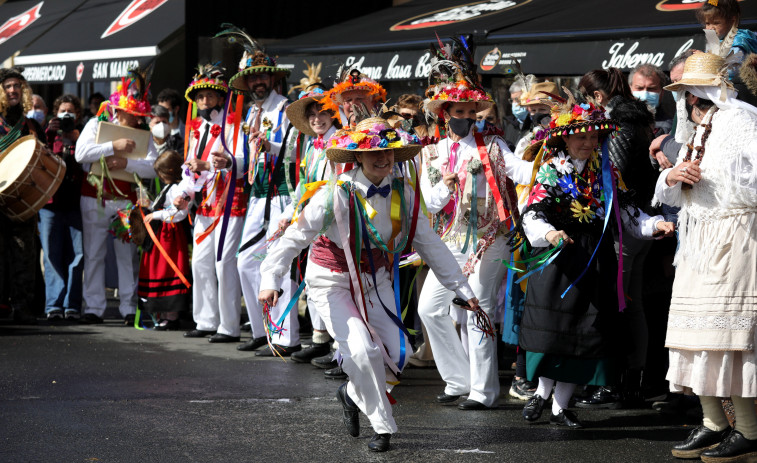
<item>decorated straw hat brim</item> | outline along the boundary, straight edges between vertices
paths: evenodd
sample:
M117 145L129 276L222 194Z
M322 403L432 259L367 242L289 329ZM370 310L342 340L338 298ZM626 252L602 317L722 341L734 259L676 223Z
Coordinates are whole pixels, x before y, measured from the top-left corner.
M191 103L194 102L195 96L198 91L205 89L210 89L215 90L226 96L229 90L227 86L211 83L199 83L201 84L192 85L188 87L185 93L185 97L187 101Z
M132 115L140 117L151 117L152 115L150 111L146 112L143 112L135 110L128 109L112 103L107 104L113 111L118 110L124 111ZM114 114L116 113L111 113Z
M546 144L551 147L562 147L564 142L560 136L564 135L568 136L577 133L596 132L601 136L609 134L613 132L618 128L616 124L613 120L605 119L595 121L586 121L558 127L549 130L549 135L546 140Z
M447 99L449 100L434 100L428 101L425 105L427 112L432 114L439 115L440 114L445 103L469 103L471 102L476 103L476 112L480 112L488 109L493 106L494 103L492 101L480 100L474 100L462 101Z
M326 155L328 159L338 163L356 162L355 153L374 152L390 150L394 149L394 161L395 163L407 161L415 157L420 151L423 146L419 145L411 145L395 148L348 149L332 147L326 149Z
M686 86L707 86L720 87L723 81L719 78L713 76L708 78L703 78L685 77L677 82L665 86L664 89L670 91L677 91ZM726 80L726 85L733 90L732 84Z
M310 136L317 136L310 126L309 120L306 114L307 107L313 102L319 101L323 99L325 95L321 94L319 95L304 97L290 104L286 109L286 115L291 124L295 126L300 132Z
M249 90L243 79L248 75L264 73L269 73L274 77L274 82L290 75L291 71L277 66L251 66L240 71L230 79L229 84L232 89L239 92L248 92Z

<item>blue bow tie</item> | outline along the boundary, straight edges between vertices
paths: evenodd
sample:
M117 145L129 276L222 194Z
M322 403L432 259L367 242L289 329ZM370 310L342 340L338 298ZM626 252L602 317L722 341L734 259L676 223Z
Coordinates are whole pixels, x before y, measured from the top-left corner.
M371 184L367 192L367 198L371 198L373 196L378 193L385 198L390 194L391 188L389 184L383 186L379 188L372 184Z

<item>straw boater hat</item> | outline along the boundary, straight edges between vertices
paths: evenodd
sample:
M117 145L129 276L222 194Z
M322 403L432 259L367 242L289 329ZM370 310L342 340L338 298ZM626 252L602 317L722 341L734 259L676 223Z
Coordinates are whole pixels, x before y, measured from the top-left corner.
M334 117L338 119L339 109L339 105L343 103L342 94L349 91L365 91L368 95L373 97L375 102L385 102L387 98L387 92L379 83L363 74L356 66L337 73L338 79L333 88L325 93L322 102L323 110L329 110L334 112Z
M135 116L146 117L151 116L151 106L149 100L149 87L144 76L139 69L130 69L127 77L123 77L116 90L102 105L98 113L98 117L105 109L116 110L122 110Z
M194 102L195 97L197 92L203 89L211 89L216 91L225 96L229 92L228 84L223 80L225 69L215 64L207 64L198 68L198 73L194 76L185 93L185 97L190 103Z
M559 95L560 90L556 83L548 81L533 84L529 90L522 93L520 99L520 106L531 106L543 104L547 104L551 106L554 102L554 96ZM544 100L549 100L549 103L545 103Z
M240 43L244 48L243 54L238 66L239 72L232 77L229 82L229 86L233 89L240 92L248 92L249 90L245 82L245 77L249 75L267 73L272 75L275 82L291 73L289 69L278 67L274 59L265 53L264 48L255 40L247 34L244 30L230 24L226 23L221 26L225 29L214 36L217 37L225 36L230 43Z
M733 90L733 85L728 79L727 70L728 72L727 60L715 54L698 52L692 55L685 61L682 79L663 88L666 90L673 91L677 91L685 86L713 86L721 88L721 94L724 98L728 89Z
M403 162L412 158L422 149L416 136L399 129L392 128L386 120L378 117L370 117L359 122L354 130L340 130L330 140L326 153L328 159L338 163L356 162L355 153L394 149L394 162Z
M309 105L314 102L320 102L324 97L324 89L316 84L309 90L300 92L298 100L290 104L286 109L286 115L291 124L295 126L300 132L310 136L316 136L310 125L306 112ZM320 107L318 111L323 111Z

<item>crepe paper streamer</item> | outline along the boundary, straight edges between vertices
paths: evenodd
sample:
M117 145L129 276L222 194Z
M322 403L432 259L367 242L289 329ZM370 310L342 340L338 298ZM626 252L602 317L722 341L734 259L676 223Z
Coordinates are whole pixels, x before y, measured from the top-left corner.
M166 261L169 265L174 271L178 277L187 288L191 288L191 285L186 278L182 273L163 247L158 240L149 222L145 223L145 228L148 234L151 238L153 240L154 244L159 251L161 255ZM140 214L144 222L145 216L142 208L140 207Z
M137 307L135 315L134 324L134 328L138 329L139 330L144 330L149 328L144 327L141 323L141 310ZM150 313L149 315L153 322L153 327L148 329L153 330L158 324L158 322L153 314Z
M493 326L489 317L480 307L479 307L474 310L474 318L475 328L482 332L482 337L479 344L489 337L493 340L495 339L495 334Z
M219 238L217 254L217 261L220 262L223 256L224 245L235 194L228 194L230 190L235 192L236 188L236 176L237 166L236 159L233 152L229 150L225 140L226 128L226 124L228 109L231 103L230 94L227 98L227 104L224 105L222 125L222 135L221 140L224 150L230 155L232 164L230 174L227 182L225 195L226 203L223 216L221 230Z
M286 364L286 359L280 354L271 341L272 335L277 333L284 329L279 326L274 324L271 318L270 311L270 307L266 301L263 308L263 318L266 335L267 344L274 355L280 357ZM272 327L273 329L273 334L272 333Z

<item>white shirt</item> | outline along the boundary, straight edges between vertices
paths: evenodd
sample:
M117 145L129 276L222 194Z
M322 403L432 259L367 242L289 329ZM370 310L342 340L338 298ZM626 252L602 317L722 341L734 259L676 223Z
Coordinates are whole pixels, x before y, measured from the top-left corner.
M188 215L188 207L183 210L179 210L172 204L176 197L181 197L184 193L181 186L177 184L170 186L162 205L153 204L153 208L160 206L164 208L153 212L153 218L164 222L173 223L178 223L185 219Z
M81 164L84 171L89 173L92 163L98 162L102 156L108 157L114 155L113 143L109 142L97 144L96 139L99 122L96 118L92 118L87 123L81 132L76 144L75 159ZM148 151L145 159L127 159L127 164L124 170L130 173L135 173L141 178L154 178L156 174L153 167L154 162L158 155L151 135L148 142Z
M286 131L289 126L289 122L286 116L285 111L288 101L286 97L280 95L274 90L273 89L260 107L254 103L251 108L246 119L245 123L249 125L251 133L254 128L255 122L260 111L260 122L259 131L265 131L264 120L268 120L272 125L272 130L269 142L271 146L269 152L275 155L279 154ZM264 153L260 153L259 161L265 161ZM276 134L280 134L281 141L275 141ZM281 124L278 123L281 116Z

